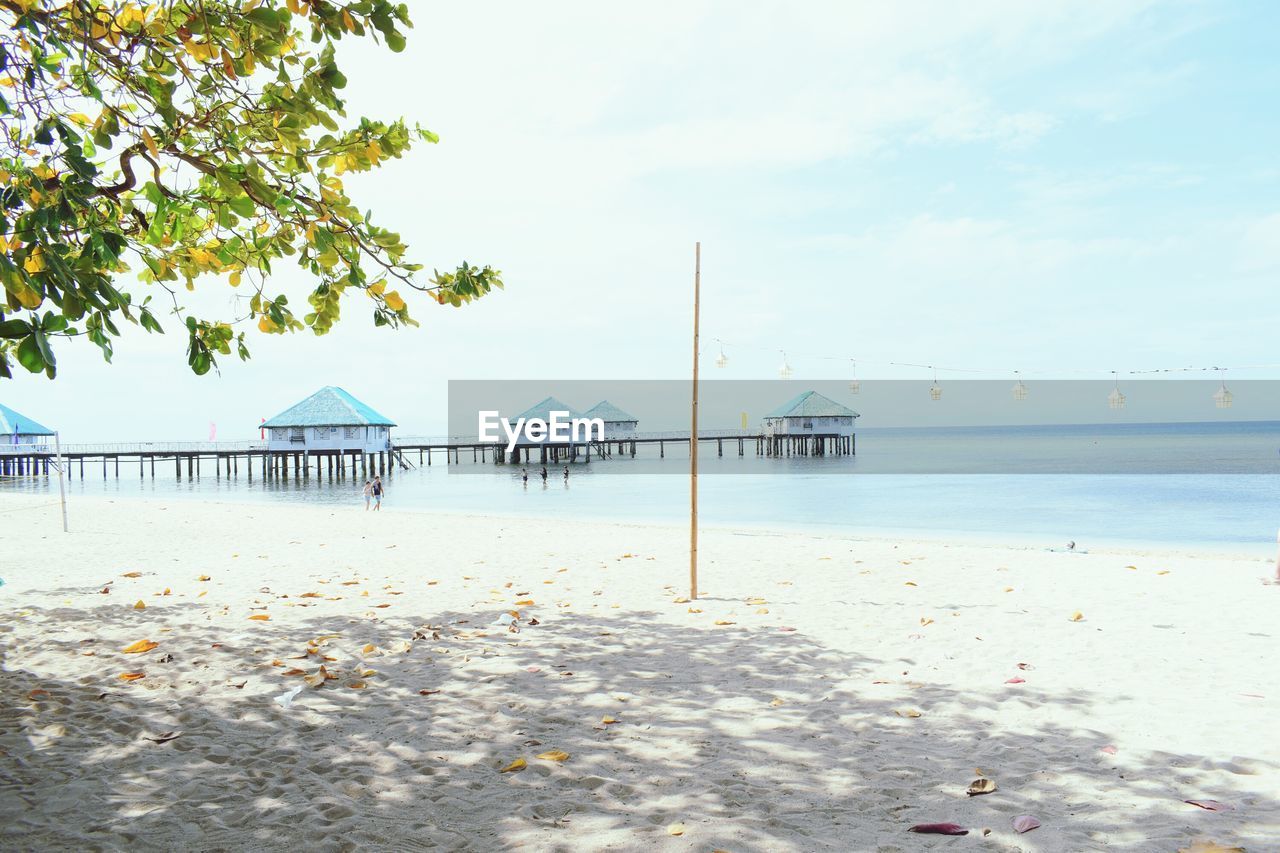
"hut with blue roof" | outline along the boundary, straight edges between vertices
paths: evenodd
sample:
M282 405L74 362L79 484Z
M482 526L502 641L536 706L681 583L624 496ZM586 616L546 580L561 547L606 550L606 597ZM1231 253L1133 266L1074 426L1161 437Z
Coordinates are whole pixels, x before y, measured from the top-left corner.
M584 417L591 419L600 418L604 424L604 435L606 440L615 440L630 439L635 437L639 419L606 400L602 400L585 413Z
M55 431L0 403L0 441L7 445L25 445L37 452L47 452L47 446Z
M337 386L326 386L295 405L259 425L267 431L268 451L272 453L339 454L363 453L379 454L391 451L390 430L397 424Z
M770 455L817 455L853 453L854 420L859 417L858 413L810 389L764 415L763 430Z

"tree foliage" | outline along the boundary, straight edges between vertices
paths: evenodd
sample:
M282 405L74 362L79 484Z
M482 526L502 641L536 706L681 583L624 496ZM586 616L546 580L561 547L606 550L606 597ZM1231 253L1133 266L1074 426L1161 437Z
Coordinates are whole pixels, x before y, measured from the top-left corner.
M502 286L497 270L465 264L418 285L401 237L360 211L344 190L343 175L373 169L435 135L403 121L348 120L339 92L347 82L335 59L335 44L344 38L367 36L395 51L404 49L407 8L384 0L248 0L244 3L182 0L147 4L77 0L0 0L0 273L5 299L0 305L0 376L10 376L13 360L32 372L56 373L54 340L87 336L109 361L123 322L161 333L161 318L171 311L183 325L191 370L204 375L224 353L248 357L244 325L272 335L305 329L324 335L339 318L343 294L357 289L370 297L376 325L415 324L399 286L430 292L438 303L459 306ZM180 301L198 280L217 279L245 290L233 317L212 320L191 316ZM319 281L300 316L284 294L267 292L274 266L292 260ZM138 300L122 288L125 279L141 280L150 294Z

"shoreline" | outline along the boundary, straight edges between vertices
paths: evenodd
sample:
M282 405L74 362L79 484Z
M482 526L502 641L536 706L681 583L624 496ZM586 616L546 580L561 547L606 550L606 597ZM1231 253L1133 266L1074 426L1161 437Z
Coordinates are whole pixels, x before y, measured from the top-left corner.
M956 545L1048 553L1065 553L1064 543L1048 546L1048 538L1025 534L939 530L927 532L909 528L838 529L836 524L817 524L812 526L755 524L730 525L700 522L699 530L748 535L794 536L867 543L918 543L942 546ZM1275 563L1275 539L1261 537L1254 547L1208 542L1161 543L1138 540L1104 539L1077 542L1076 553L1140 556L1166 555L1191 558L1249 560ZM274 507L333 512L364 512L356 496L348 503L255 499L243 500L203 496L189 492L169 492L165 493L77 496L68 499L68 512L74 520L75 504L113 503L117 501L161 504L168 501L225 506ZM550 513L523 513L439 511L417 506L399 507L388 501L381 512L393 515L444 517L459 519L609 524L688 531L688 524L661 519L598 516L576 519ZM0 491L0 513L21 512L22 498L15 494ZM50 496L56 506L57 494Z

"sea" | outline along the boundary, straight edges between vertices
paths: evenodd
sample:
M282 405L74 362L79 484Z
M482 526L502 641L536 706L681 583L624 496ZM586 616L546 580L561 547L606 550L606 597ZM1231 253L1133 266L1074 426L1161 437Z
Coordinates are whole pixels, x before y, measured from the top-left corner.
M698 481L700 525L707 527L992 542L1048 548L1130 547L1274 555L1280 518L1280 421L1261 422L878 429L860 430L854 456L758 456L751 441L740 457L736 440L701 444ZM406 510L558 519L687 524L691 507L688 444L671 440L662 449L640 444L637 454L584 463L550 466L544 483L539 462L523 466L472 462L469 450L453 465L437 453L428 466L414 451L404 455L413 466L387 475L384 513ZM156 475L123 461L120 476L89 461L83 474L73 465L66 482L70 511L79 497L173 501L194 500L323 505L363 511L362 479L296 478L263 480L261 474L215 475L207 462L202 476L176 478L169 464L156 464ZM0 492L27 496L33 504L57 497L57 478L0 477ZM19 514L9 513L0 525L20 523Z

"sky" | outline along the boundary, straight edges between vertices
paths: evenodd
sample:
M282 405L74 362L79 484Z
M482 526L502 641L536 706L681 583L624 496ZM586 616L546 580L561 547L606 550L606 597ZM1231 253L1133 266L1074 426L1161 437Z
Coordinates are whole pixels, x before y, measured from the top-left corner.
M932 379L932 364L947 378L1081 378L1175 366L1232 366L1228 379L1280 379L1280 355L1275 348L1280 270L1280 61L1280 6L1266 2L973 2L965 4L657 2L626 10L590 2L410 4L415 25L402 55L367 44L342 47L349 117L409 118L440 134L440 140L347 184L358 204L405 238L414 260L445 270L463 260L501 268L507 289L459 310L411 300L420 329L376 330L360 293L347 298L339 328L325 337L248 334L253 360L224 359L218 374L190 375L176 319L168 336L125 333L111 366L85 341L62 346L57 380L26 374L0 384L0 401L62 432L64 441L187 440L256 438L256 425L325 385L339 385L398 422L402 434L445 432L449 379L681 379L690 372L694 242L702 241L702 365L705 377L775 379L785 350L796 393L807 379ZM186 303L206 315L231 315L236 291L210 279ZM301 304L312 286L300 271L281 268L271 285Z

